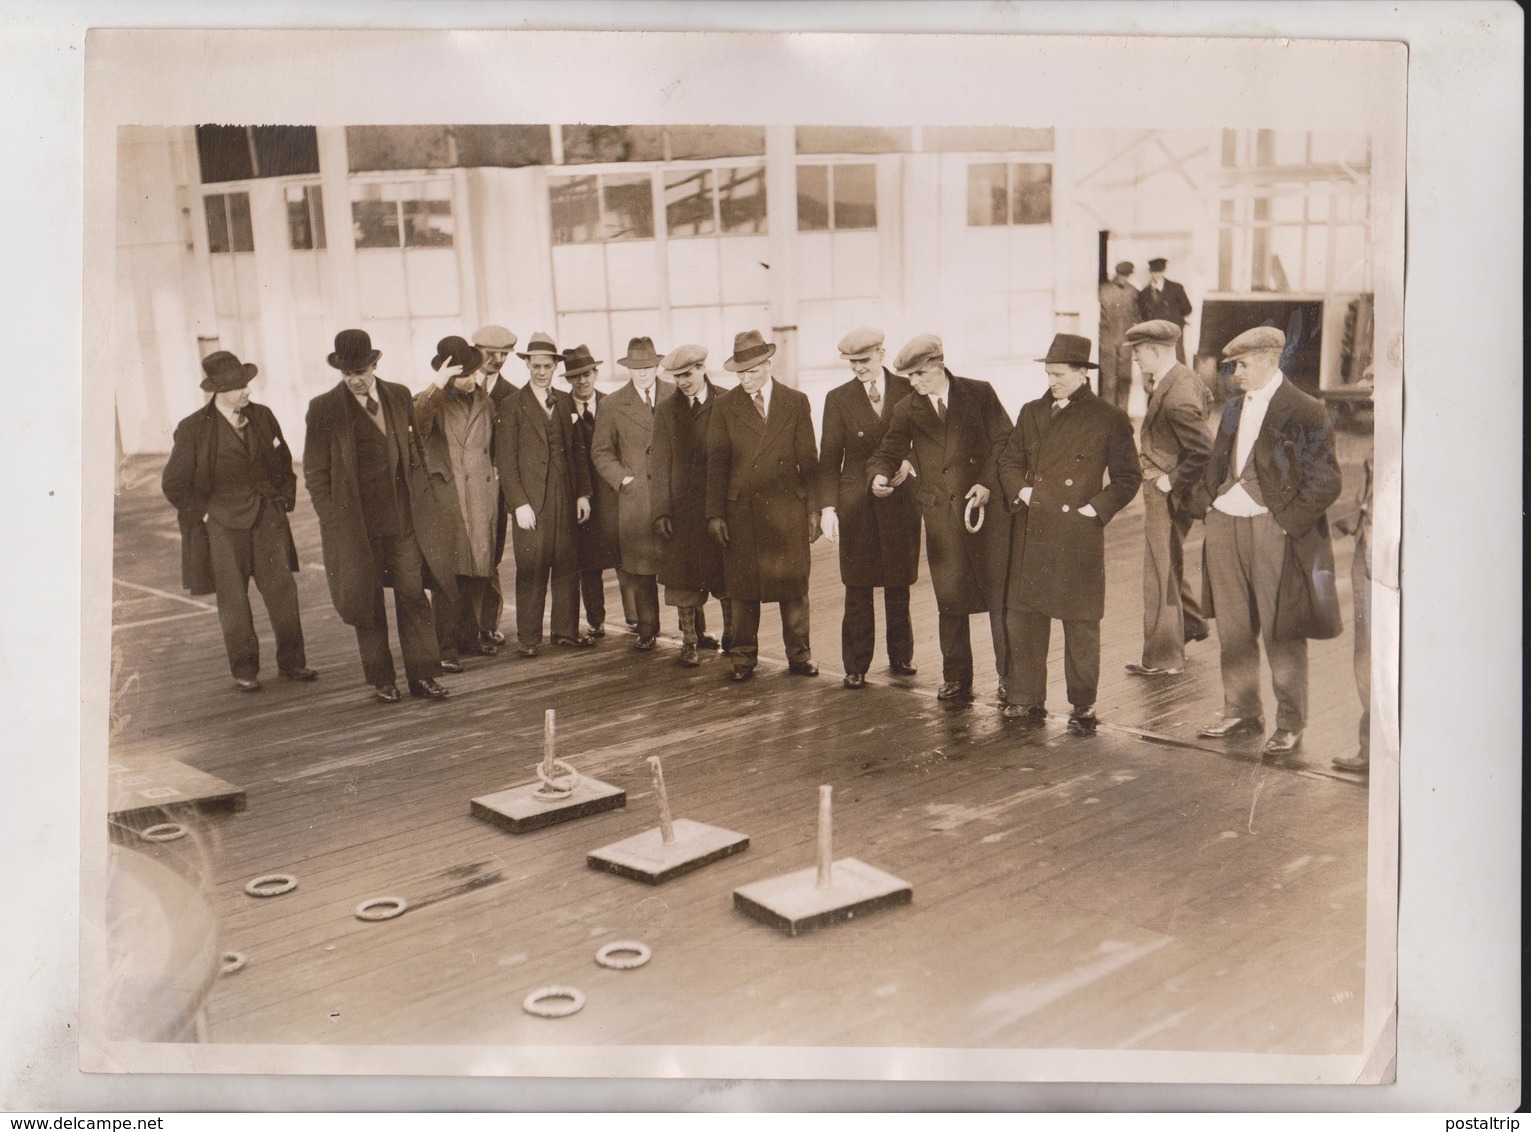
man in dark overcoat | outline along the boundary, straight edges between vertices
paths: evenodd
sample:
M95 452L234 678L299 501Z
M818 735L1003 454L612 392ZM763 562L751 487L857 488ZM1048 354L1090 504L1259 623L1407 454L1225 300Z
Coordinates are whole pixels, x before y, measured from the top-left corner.
M718 650L720 641L706 634L705 607L709 594L718 598L723 608L723 650L731 649L729 605L725 590L722 548L708 535L706 509L707 431L718 393L706 375L707 349L698 345L681 345L661 361L677 392L656 408L648 468L653 531L660 540L657 579L664 587L664 603L676 607L683 643L678 663L688 668L700 665L698 649Z
M1024 406L997 465L1005 504L1015 511L1006 602L1010 665L1005 718L1045 718L1048 649L1052 619L1064 623L1066 689L1071 705L1070 730L1093 734L1100 663L1100 622L1104 612L1105 580L1104 526L1134 497L1143 479L1127 413L1092 394L1088 380L1090 341L1082 336L1058 334L1043 359L1050 392Z
M1187 644L1210 635L1200 610L1200 601L1185 578L1183 544L1194 520L1186 510L1186 502L1199 483L1211 451L1208 389L1199 376L1175 358L1174 347L1182 335L1179 327L1167 321L1159 320L1133 325L1126 337L1144 379L1148 405L1141 426L1140 455L1144 477L1145 543L1143 578L1144 642L1140 661L1127 664L1127 673L1144 677L1174 676L1184 671Z
M1150 280L1137 297L1140 321L1165 320L1182 329L1182 337L1176 343L1175 350L1176 360L1186 362L1183 334L1193 308L1182 284L1166 278L1167 259L1159 257L1149 260Z
M575 538L580 580L579 585L589 635L594 638L605 637L605 572L619 563L618 494L597 474L590 452L596 424L603 414L606 394L596 389L600 363L593 359L587 347L582 345L564 352L564 376L570 387L573 406L576 447L584 452L591 489L591 514L587 521L577 524Z
M383 597L384 586L392 586L405 669L411 695L438 700L448 693L434 679L442 671L431 606L426 593L428 565L439 588L454 588L457 550L450 514L438 505L415 429L411 395L405 386L377 379L375 372L382 351L374 350L365 330L340 331L327 364L341 371L342 381L310 402L303 464L306 487L318 513L326 574L334 606L344 622L354 626L366 679L381 702L399 702Z
M999 489L995 462L1011 433L1012 422L989 383L956 376L945 368L943 343L934 335L920 335L909 342L896 357L893 368L910 379L913 393L894 407L885 436L865 468L871 494L880 499L890 498L896 489L891 485L908 459L916 470L915 495L925 527L927 563L936 596L943 669L939 700L972 700L973 660L969 623L970 614L988 611L1001 689L1008 666L1003 614L1005 575L1009 552L1010 515L991 494Z
M1264 731L1259 683L1260 647L1263 643L1277 702L1276 726L1263 749L1272 762L1287 759L1297 752L1306 720L1308 683L1307 639L1331 639L1342 631L1326 511L1338 498L1342 486L1330 419L1322 403L1296 388L1281 372L1286 337L1278 328L1261 326L1237 335L1223 350L1225 373L1237 394L1224 405L1207 468L1192 503L1193 511L1206 514L1204 608L1217 622L1224 696L1222 719L1198 733L1209 739Z
M1125 411L1128 405L1133 367L1133 352L1125 337L1129 329L1139 321L1139 291L1130 283L1135 266L1129 260L1116 264L1114 276L1099 286L1099 358L1098 393L1103 400Z
M732 680L750 680L758 659L758 630L761 602L778 602L790 673L813 677L819 673L810 653L808 590L811 542L819 537L819 511L812 505L817 488L817 452L807 396L772 380L771 360L777 348L753 330L738 333L725 368L739 375L740 386L718 397L708 425L707 506L709 533L723 547L726 587L732 607Z
M192 594L215 593L226 651L236 687L245 692L259 691L259 648L248 593L252 577L261 594L276 638L278 671L286 678L308 682L318 676L307 664L294 574L299 564L286 516L295 506L296 484L290 452L274 414L266 406L251 402L249 384L259 369L225 350L204 358L202 388L213 395L207 405L182 420L175 428L172 451L162 474L162 491L177 511L182 540L182 582Z
M489 397L492 409L497 413L500 405L517 387L503 375L503 366L517 343L517 336L505 327L491 324L480 328L473 336L472 344L484 353L485 361L478 375L481 386ZM507 512L501 495L497 501L494 555L494 569L489 578L489 588L482 601L481 623L487 626L484 635L487 642L497 647L505 645L505 638L499 627L503 609L503 590L499 572L507 536Z
M910 587L918 577L920 521L913 465L906 459L889 483L895 490L886 499L872 496L868 487L866 468L887 430L895 405L913 393L910 381L884 369L884 333L864 326L850 332L837 344L840 353L850 364L854 377L826 395L823 413L819 495L822 528L831 541L838 542L840 573L846 591L841 633L845 688L862 689L873 656L875 636L874 589L883 588L886 644L891 672L905 676L915 675L913 659L914 640L909 607Z
M516 603L518 656L536 657L542 641L542 628L550 580L552 591L551 643L559 647L590 647L596 639L579 632L578 556L575 541L576 525L590 519L590 489L587 456L573 427L574 411L571 395L554 389L552 382L562 358L550 336L538 331L529 339L527 352L518 354L527 364L530 382L503 401L496 425L496 459L502 491L513 521L511 537L516 564Z

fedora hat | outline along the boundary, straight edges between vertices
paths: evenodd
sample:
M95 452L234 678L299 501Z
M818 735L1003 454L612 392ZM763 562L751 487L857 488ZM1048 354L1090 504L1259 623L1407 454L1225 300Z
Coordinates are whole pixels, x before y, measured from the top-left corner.
M560 352L549 335L541 330L533 333L528 341L526 352L517 351L517 356L524 360L535 355L549 355L561 361Z
M230 391L244 387L258 374L258 367L252 363L241 363L235 354L228 351L217 351L203 359L201 364L205 375L200 384L203 390L215 393Z
M1099 367L1088 360L1091 352L1091 340L1086 337L1060 333L1055 336L1046 356L1034 360L1047 364L1062 364L1088 369L1095 369Z
M661 356L656 351L651 338L645 336L631 338L626 355L618 360L618 364L630 369L656 368L661 364Z
M335 349L327 358L328 365L344 372L357 372L376 362L381 356L381 351L372 348L369 334L365 330L355 329L346 329L337 334L334 341Z
M725 369L731 372L747 371L774 355L777 346L773 343L766 343L758 330L748 330L736 334L734 342L734 354L724 362Z
M439 341L436 354L431 363L432 369L438 371L449 362L462 367L461 377L473 375L484 364L485 356L482 350L470 344L460 336L449 336Z
M584 343L563 352L564 376L567 379L598 368L603 362L593 359L590 349Z

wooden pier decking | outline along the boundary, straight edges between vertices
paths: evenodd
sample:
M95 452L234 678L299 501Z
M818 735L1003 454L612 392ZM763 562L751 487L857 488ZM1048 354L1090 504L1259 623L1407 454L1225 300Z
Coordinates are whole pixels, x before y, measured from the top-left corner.
M309 663L323 674L314 685L282 682L259 599L265 690L250 696L232 690L212 601L181 592L175 515L158 493L158 460L127 464L117 505L115 637L125 683L111 756L172 758L245 790L246 809L198 817L192 838L152 845L114 834L201 884L219 924L220 947L247 955L246 969L218 980L206 1008L213 1042L920 1046L1352 1053L1361 1045L1367 838L1365 782L1329 770L1330 757L1354 752L1358 708L1351 669L1349 540L1336 540L1345 635L1310 646L1312 716L1297 767L1261 766L1258 739L1222 744L1194 738L1221 705L1215 639L1192 646L1186 676L1147 682L1123 673L1140 648L1141 503L1110 525L1098 736L1066 734L1060 634L1055 632L1049 722L1031 730L999 718L986 617L973 617L978 704L939 704L934 597L924 577L913 595L919 676L891 678L881 652L861 693L839 686L840 579L829 544L815 545L811 596L817 680L786 674L774 612L762 617L762 669L750 684L727 683L725 659L679 668L670 612L661 649L638 655L617 623L597 649L470 660L444 702L375 703L362 679L352 631L333 614L321 570L316 519L303 494L293 518ZM835 849L911 882L914 903L792 939L734 910L734 887L812 864L818 784L835 786ZM547 707L558 710L560 758L627 791L626 808L520 836L470 817L470 799L531 779ZM586 867L586 852L658 824L646 755L662 756L674 814L748 834L750 849L657 888ZM553 1021L523 1014L520 1000L544 984L577 985L588 999L581 1013ZM619 938L645 941L654 959L633 972L597 967L594 951ZM388 894L411 903L399 919L365 924L351 914L361 900ZM244 882L270 872L294 873L298 889L273 899L247 897ZM1366 439L1342 433L1342 463L1351 473ZM607 610L621 611L612 579Z

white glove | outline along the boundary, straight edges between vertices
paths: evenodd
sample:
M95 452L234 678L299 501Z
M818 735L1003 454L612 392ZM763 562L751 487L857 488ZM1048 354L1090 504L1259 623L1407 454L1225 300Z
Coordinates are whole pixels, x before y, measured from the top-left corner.
M1154 482L1159 491L1166 494L1170 493L1172 489L1172 483L1168 474L1163 474Z
M536 514L530 504L522 504L516 508L514 515L518 528L524 530L534 530L536 526Z
M1022 503L1029 506L1032 497L1033 489L1030 485L1021 489L1019 498Z
M821 512L821 533L832 543L838 543L839 530L837 513L835 507L824 507Z

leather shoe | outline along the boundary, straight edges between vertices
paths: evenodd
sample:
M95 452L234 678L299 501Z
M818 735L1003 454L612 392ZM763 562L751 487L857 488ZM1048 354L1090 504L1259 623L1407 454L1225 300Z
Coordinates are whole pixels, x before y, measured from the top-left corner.
M518 646L516 651L518 656L522 658L533 658L539 655L539 650L537 646Z
M589 636L595 639L600 639L606 637L606 632L603 626L591 626L587 631Z
M1134 662L1125 665L1125 669L1128 674L1145 677L1171 676L1183 674L1184 668L1157 668Z
M1012 719L1045 720L1047 713L1044 705L1036 704L1029 705L1017 704L1006 704L1003 708L1001 713L1003 718Z
M315 669L305 666L292 669L280 670L281 676L286 679L295 681L306 682L316 680L319 674Z
M458 660L442 659L440 662L441 671L452 674L458 674L465 671L464 667Z
M865 675L857 673L847 673L843 679L844 686L848 689L860 689L865 687Z
M678 662L684 667L695 668L700 665L697 646L689 643L683 644Z
M1302 731L1294 731L1278 728L1271 735L1263 747L1263 754L1279 756L1289 756L1294 754L1300 746L1302 735Z
M1242 735L1263 733L1263 719L1259 718L1224 717L1218 723L1199 729L1197 735L1203 738L1222 739Z
M487 657L493 657L498 655L498 647L493 644L481 640L475 643L461 646L459 650L462 654Z
M971 685L956 681L945 681L940 686L937 693L937 700L953 700L958 699L971 700L973 696Z
M596 643L595 639L588 635L580 635L575 637L559 636L551 637L551 642L554 646L573 648L584 648L593 647Z
M911 664L890 664L889 669L892 674L897 676L910 677L917 675L917 668Z
M1002 704L1008 702L1008 691L1005 684L1002 680L998 683L996 693L998 701Z
M1369 755L1359 752L1354 756L1342 756L1332 759L1332 765L1338 769L1355 773L1366 774L1369 770Z
M788 666L789 673L796 675L810 677L815 677L819 674L819 670L816 664L810 660L802 662L790 662Z
M1094 735L1097 729L1098 719L1095 714L1093 706L1081 707L1076 706L1071 712L1068 722L1068 730L1073 733L1083 735Z
M1208 639L1209 633L1205 631L1187 635L1184 638L1184 643L1188 644L1195 643Z
M751 667L734 667L731 672L730 679L734 682L744 682L750 680L754 674L754 669Z
M379 701L387 703L398 703L401 699L401 695L395 683L375 686L375 696Z
M440 699L448 696L448 691L433 679L426 678L419 680L409 680L409 690L411 695L419 698L432 699Z
M235 677L233 682L237 690L248 693L256 692L261 690L261 685L258 679L254 678Z
M503 646L507 643L505 635L497 630L493 629L488 629L481 632L481 638L488 643L498 647Z
M636 641L633 646L636 651L652 651L656 646L656 638L652 636L640 636Z
M697 648L710 651L718 651L720 647L720 643L717 638L704 633L698 636Z

